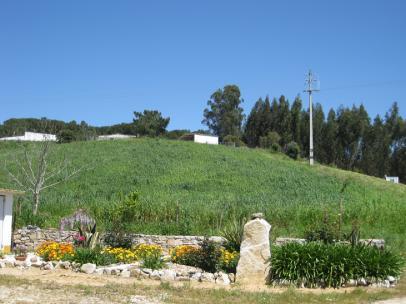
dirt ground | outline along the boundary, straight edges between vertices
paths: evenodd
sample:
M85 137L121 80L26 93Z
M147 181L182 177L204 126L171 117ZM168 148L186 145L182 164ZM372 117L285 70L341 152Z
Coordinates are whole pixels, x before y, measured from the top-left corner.
M348 303L373 303L369 299L393 298L404 294L398 290L393 291L376 289L362 290L355 288L344 288L336 290L330 289L296 289L292 291L287 288L272 288L265 286L221 286L209 283L187 282L179 282L163 283L151 280L140 280L136 278L124 278L113 276L90 275L64 270L58 270L46 271L35 268L26 269L10 268L0 269L0 303L20 304L37 303L81 303L85 304L110 303L156 304L163 303L323 303L327 302ZM406 303L406 298L401 298L391 302L378 302L384 304L397 304Z

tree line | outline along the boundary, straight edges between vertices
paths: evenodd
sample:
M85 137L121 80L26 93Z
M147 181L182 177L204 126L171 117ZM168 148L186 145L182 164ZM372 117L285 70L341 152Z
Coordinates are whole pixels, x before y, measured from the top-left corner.
M384 117L377 115L372 121L364 105L348 107L341 106L336 110L330 108L326 116L321 104L317 103L313 106L313 126L315 159L317 162L380 177L387 175L399 176L402 182L406 180L406 121L400 115L398 105L395 101ZM309 110L298 95L292 103L283 95L278 98L258 98L247 117L244 116L242 106L243 100L238 86L228 85L212 94L203 113L203 121L214 134L219 136L223 141L232 139L240 144L243 143L252 148L258 147L288 152L292 145L298 145L302 157L306 158L309 154Z

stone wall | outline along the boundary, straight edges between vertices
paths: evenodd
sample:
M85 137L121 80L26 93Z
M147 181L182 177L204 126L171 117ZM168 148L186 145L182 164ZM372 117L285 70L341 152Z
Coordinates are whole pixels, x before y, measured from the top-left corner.
M44 241L51 240L61 242L66 242L73 241L73 237L77 234L77 231L61 231L57 229L41 229L37 227L29 226L16 230L13 234L14 247L21 247L31 251ZM161 245L165 252L172 247L182 245L199 245L204 240L204 236L174 236L156 235L134 234L129 234L124 237L129 240L131 244L136 245L141 243ZM225 242L225 238L213 236L208 239L220 244ZM112 236L107 234L102 234L101 238L103 244Z

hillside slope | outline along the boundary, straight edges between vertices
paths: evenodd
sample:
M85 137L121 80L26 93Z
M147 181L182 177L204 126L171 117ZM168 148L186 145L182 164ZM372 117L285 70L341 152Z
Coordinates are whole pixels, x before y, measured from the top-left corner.
M22 225L32 221L40 222L44 226L57 226L59 219L79 208L85 208L98 217L99 223L103 224L102 209L119 199L120 195L135 190L139 191L142 203L139 220L132 226L134 231L148 233L215 234L234 218L240 218L254 212L264 212L266 217L273 226L273 237L281 235L303 236L306 229L322 222L324 215L328 213L331 221L336 221L341 198L344 206L344 224L347 232L355 221L360 224L362 237L383 237L395 247L405 249L406 226L404 222L406 215L406 186L391 184L380 179L318 165L310 168L305 162L293 161L280 154L272 154L264 150L203 145L185 142L156 139L137 139L126 141L112 141L78 142L53 146L59 158L66 154L76 166L90 163L93 169L82 173L71 181L43 192L40 218L30 219L25 207L16 224ZM0 143L0 162L17 152L19 148L17 143ZM7 179L5 173L0 172L0 187L14 187ZM344 181L348 181L348 187L341 193Z

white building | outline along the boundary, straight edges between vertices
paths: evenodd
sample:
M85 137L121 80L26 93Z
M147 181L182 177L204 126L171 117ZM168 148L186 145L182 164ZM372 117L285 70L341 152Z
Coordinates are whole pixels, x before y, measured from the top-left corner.
M21 195L25 193L23 192L14 190L4 189L0 189L0 251L8 254L11 250L12 230L12 223L13 195Z
M107 140L124 139L134 138L137 136L132 135L118 134L112 134L108 135L101 135L96 138L99 140Z
M393 182L393 183L398 184L399 182L399 177L395 176L386 176L385 174L385 177L386 181Z
M1 141L55 141L57 140L56 135L43 133L27 132L25 132L24 135L20 136L6 137L0 138Z
M216 136L207 135L197 134L186 134L181 137L181 140L186 140L193 141L197 143L210 144L214 145L218 145L219 143L218 137Z

